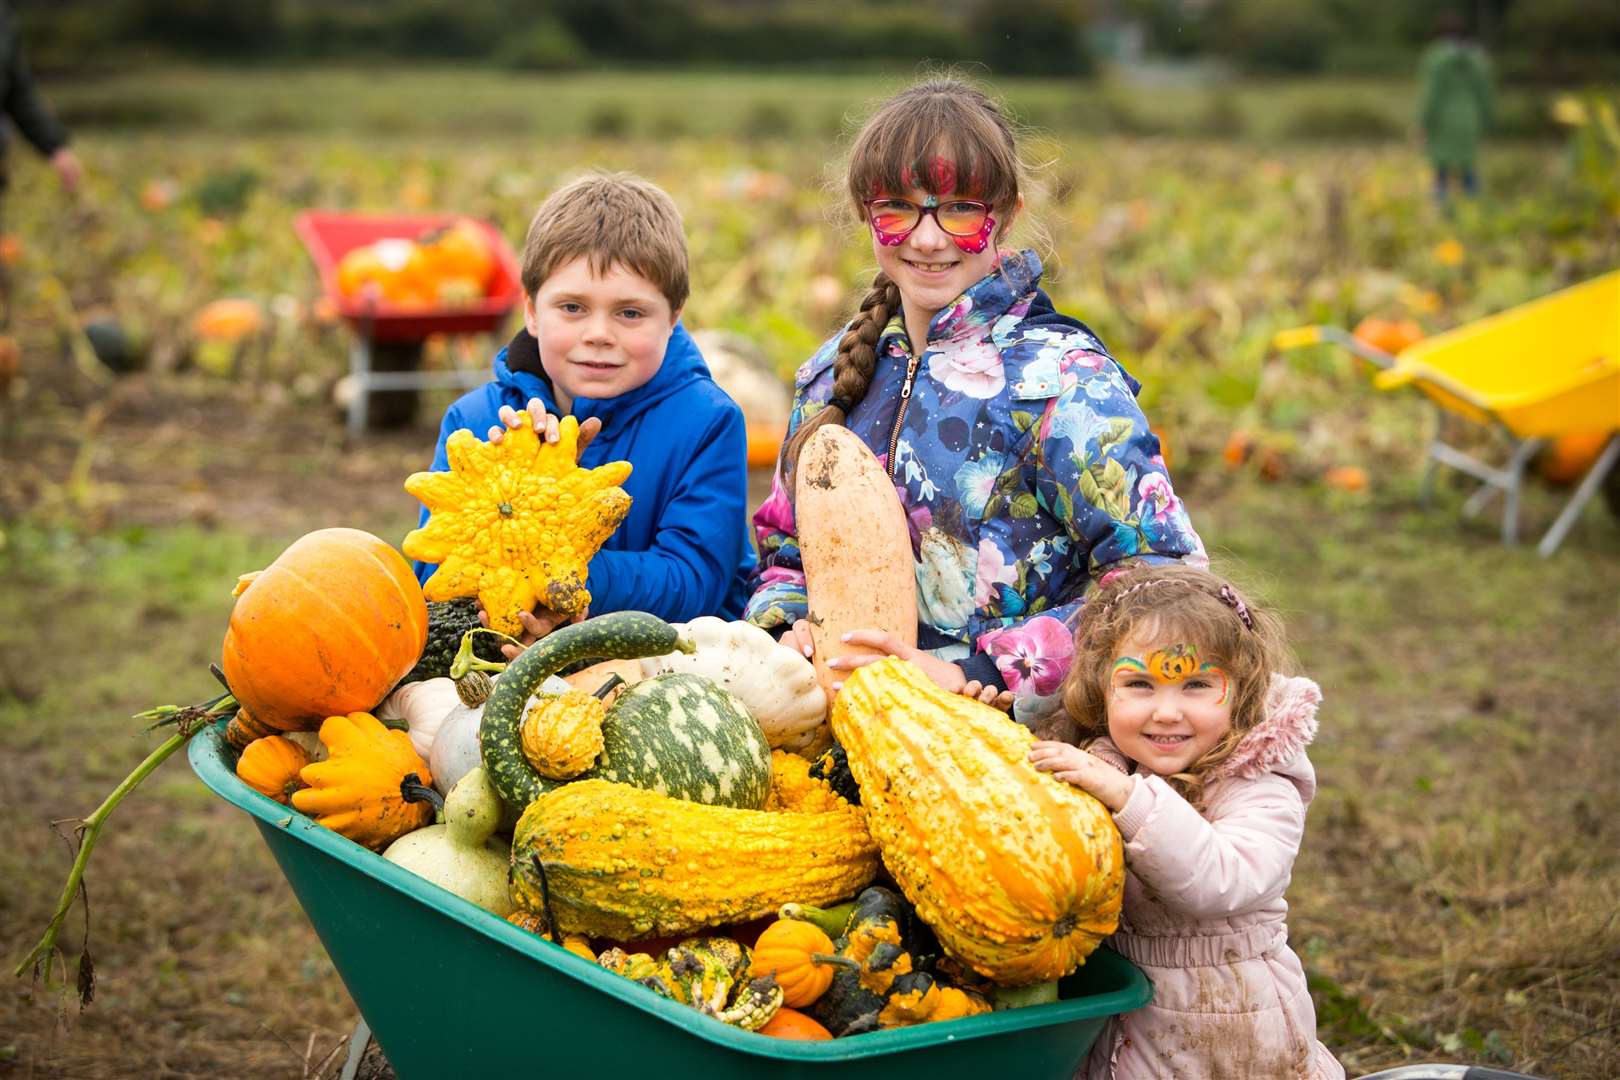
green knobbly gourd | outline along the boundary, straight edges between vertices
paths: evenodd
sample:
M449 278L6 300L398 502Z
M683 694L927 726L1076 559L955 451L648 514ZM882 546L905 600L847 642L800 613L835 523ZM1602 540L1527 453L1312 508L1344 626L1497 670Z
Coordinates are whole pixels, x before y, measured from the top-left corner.
M469 598L428 602L428 636L422 655L410 672L400 680L400 685L449 675L451 665L461 645L464 633L480 626L476 601ZM501 641L492 635L474 635L472 650L478 659L488 662L502 662Z
M601 779L625 784L688 801L744 809L763 809L770 790L770 746L759 725L735 696L707 678L690 674L667 674L639 682L622 691L603 721L604 747L596 765L578 779Z
M616 612L561 627L527 649L507 666L484 707L479 731L480 751L484 766L501 799L519 813L542 794L558 785L541 777L523 755L519 729L527 702L546 677L578 662L662 655L672 651L691 652L694 646L666 622L645 612Z

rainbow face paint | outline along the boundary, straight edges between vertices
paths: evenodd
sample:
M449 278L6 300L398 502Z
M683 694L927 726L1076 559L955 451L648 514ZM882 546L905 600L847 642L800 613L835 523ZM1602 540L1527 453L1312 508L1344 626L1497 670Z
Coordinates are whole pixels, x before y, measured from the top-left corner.
M1163 684L1184 683L1191 679L1202 678L1218 687L1217 705L1225 704L1229 691L1229 680L1224 670L1213 663L1200 662L1196 645L1174 644L1149 652L1144 660L1125 655L1117 658L1111 669L1110 676L1122 671L1146 675Z

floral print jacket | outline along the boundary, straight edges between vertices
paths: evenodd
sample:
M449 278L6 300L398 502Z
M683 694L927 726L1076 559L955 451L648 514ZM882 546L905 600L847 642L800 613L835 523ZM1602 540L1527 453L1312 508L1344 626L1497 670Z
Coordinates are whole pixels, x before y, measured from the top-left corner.
M1202 555L1202 546L1172 488L1157 442L1135 400L1138 387L1083 324L1057 314L1037 287L1042 267L1033 251L1004 256L997 268L933 318L926 347L917 359L911 396L901 400L911 356L903 319L897 314L880 337L874 381L846 421L888 468L910 523L918 590L919 644L961 664L971 678L1001 682L1016 694L1014 716L1035 724L1061 707L1058 691L1072 660L1074 628L1088 583L1129 560L1164 561ZM806 615L807 602L791 501L781 485L780 466L771 494L753 517L761 558L744 618L767 629L787 626ZM832 392L838 333L798 370L789 432L825 405Z

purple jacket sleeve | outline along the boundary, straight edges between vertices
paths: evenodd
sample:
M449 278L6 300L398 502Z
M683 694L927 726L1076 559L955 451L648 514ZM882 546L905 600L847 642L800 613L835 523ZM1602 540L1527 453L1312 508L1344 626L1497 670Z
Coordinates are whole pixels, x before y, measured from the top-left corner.
M1123 838L1126 864L1168 907L1203 920L1250 911L1284 895L1303 836L1306 807L1298 786L1287 777L1270 771L1257 778L1233 781L1239 787L1223 795L1211 819L1204 818L1161 777L1137 775L1133 792L1125 807L1113 816Z

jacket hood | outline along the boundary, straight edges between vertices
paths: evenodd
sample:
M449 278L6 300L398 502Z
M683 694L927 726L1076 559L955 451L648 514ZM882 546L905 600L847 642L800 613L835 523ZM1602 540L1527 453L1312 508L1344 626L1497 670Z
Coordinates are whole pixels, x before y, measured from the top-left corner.
M668 341L663 361L651 380L627 393L611 398L575 397L571 414L581 421L594 416L602 419L604 426L621 426L677 391L695 381L713 381L698 348L682 324L677 323ZM496 355L493 365L495 379L508 394L523 398L539 397L553 414L558 411L552 383L541 364L537 340L525 329L520 329L509 344Z
M1246 735L1232 754L1216 768L1213 778L1230 776L1250 778L1278 769L1292 761L1313 741L1318 729L1317 710L1323 696L1318 685L1307 677L1274 675L1266 699L1266 718Z

